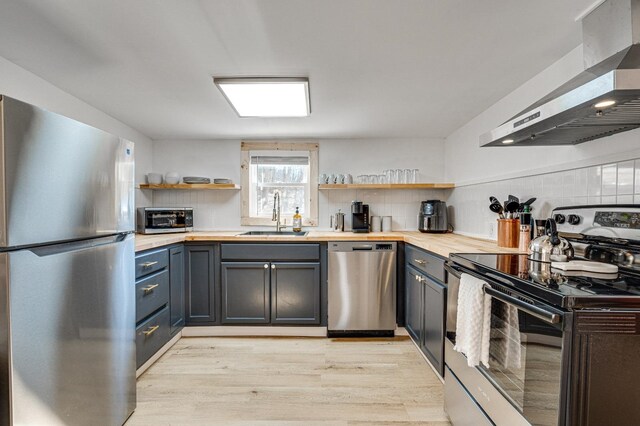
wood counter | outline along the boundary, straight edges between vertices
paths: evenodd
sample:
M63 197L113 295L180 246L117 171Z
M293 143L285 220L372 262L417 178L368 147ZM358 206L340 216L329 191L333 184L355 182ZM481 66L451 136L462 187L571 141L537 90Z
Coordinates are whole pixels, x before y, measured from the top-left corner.
M416 231L408 231L369 233L364 234L348 232L310 231L306 236L244 235L237 235L246 231L204 231L179 234L142 235L137 233L135 248L136 252L183 242L197 241L226 242L285 242L293 241L297 242L344 241L401 241L435 253L447 258L452 253L517 253L518 249L513 249L498 247L495 241L474 238L451 233L445 234L427 234Z

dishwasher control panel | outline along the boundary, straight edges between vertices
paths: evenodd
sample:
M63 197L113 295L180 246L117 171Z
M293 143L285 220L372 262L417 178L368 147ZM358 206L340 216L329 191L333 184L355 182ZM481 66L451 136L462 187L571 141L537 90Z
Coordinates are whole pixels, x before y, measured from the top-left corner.
M397 248L397 242L346 242L329 242L329 252L395 252Z

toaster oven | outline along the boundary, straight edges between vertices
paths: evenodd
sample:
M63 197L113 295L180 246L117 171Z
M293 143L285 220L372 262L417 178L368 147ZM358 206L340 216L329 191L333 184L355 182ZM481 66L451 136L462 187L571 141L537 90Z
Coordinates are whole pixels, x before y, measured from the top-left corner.
M193 208L173 208L143 207L137 209L137 232L144 234L172 233L177 232L188 232L193 231Z

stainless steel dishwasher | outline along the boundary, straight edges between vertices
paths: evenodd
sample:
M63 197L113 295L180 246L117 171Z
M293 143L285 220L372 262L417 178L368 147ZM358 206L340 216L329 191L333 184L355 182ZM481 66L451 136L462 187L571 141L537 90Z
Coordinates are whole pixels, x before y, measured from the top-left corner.
M396 325L396 254L397 244L393 242L330 242L328 248L328 335L393 335Z

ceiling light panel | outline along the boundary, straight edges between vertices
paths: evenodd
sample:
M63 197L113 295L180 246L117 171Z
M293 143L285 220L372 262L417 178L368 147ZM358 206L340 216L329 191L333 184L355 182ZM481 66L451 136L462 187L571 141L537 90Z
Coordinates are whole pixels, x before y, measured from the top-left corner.
M307 78L214 78L214 82L240 117L305 117L310 115L309 86Z

